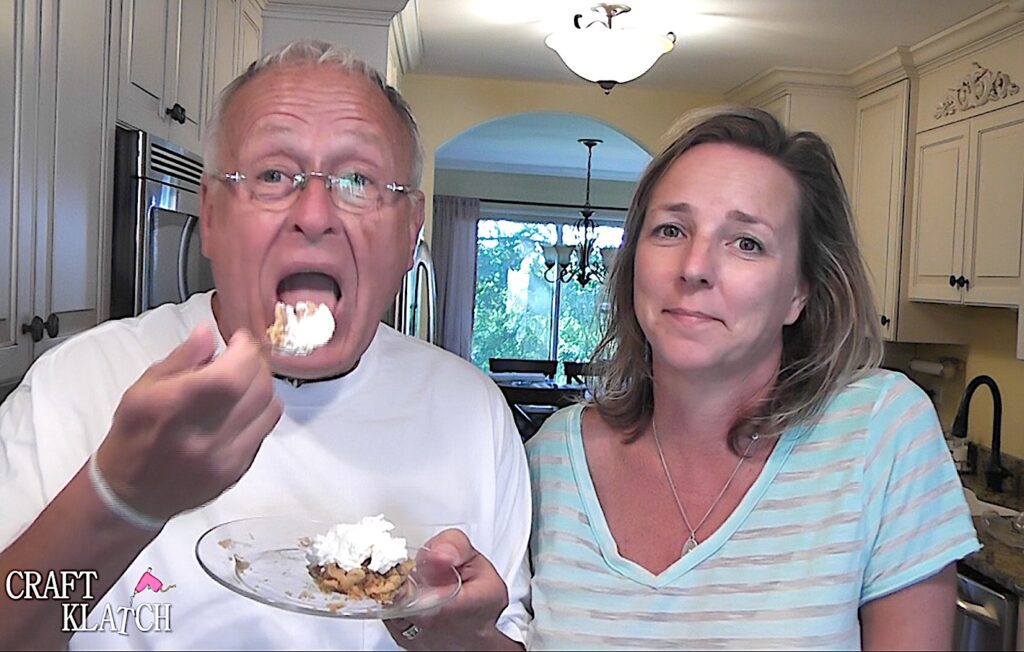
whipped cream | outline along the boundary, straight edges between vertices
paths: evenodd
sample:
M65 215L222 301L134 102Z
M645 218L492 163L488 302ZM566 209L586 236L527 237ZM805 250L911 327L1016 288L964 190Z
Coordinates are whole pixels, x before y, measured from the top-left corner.
M311 302L299 301L293 306L279 301L275 307L275 322L267 331L275 351L289 355L306 355L330 341L335 329L334 317L326 304L315 304Z
M344 570L349 571L362 566L364 561L370 559L366 567L375 572L383 574L408 558L405 539L389 534L396 527L381 515L363 518L356 524L336 524L325 534L315 536L307 552L307 557L310 562L322 566L334 563Z

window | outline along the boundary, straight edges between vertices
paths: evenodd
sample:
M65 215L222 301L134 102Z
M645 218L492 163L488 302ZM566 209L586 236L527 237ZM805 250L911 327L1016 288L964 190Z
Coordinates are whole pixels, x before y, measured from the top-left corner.
M548 244L576 244L579 236L570 221L532 221L509 219L480 219L477 229L477 279L474 315L472 361L485 371L490 357L589 361L601 335L600 306L603 299L603 284L593 281L582 287L575 281L562 283L547 276L541 246ZM623 231L621 227L604 225L597 228L598 247L619 247Z

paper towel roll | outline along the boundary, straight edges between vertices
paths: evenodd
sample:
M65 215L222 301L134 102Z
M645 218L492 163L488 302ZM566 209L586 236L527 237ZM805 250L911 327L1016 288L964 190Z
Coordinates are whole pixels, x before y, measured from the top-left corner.
M919 373L936 376L945 377L951 377L954 371L951 365L945 363L916 359L912 359L909 364L911 370Z

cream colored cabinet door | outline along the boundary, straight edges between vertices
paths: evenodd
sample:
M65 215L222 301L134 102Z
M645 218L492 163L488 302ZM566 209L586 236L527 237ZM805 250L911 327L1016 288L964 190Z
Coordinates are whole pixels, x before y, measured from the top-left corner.
M0 67L0 386L19 380L32 359L33 344L29 333L22 333L21 325L30 321L33 315L31 300L31 256L33 215L32 211L34 134L35 62L32 52L36 47L38 9L33 1L13 0L0 0L0 61L7 62Z
M0 227L8 236L0 238L0 386L19 379L33 359L62 339L98 324L105 316L105 243L110 209L109 174L116 92L111 68L111 0L0 0L0 60L18 63L0 67L0 199ZM31 323L48 325L32 334Z
M35 346L35 355L68 337L98 324L106 317L106 262L111 206L111 181L114 95L110 67L111 9L109 0L41 0L40 89L35 210L36 224L34 262L34 313L45 320L57 318L57 327Z
M125 123L176 143L197 153L200 148L201 124L204 113L206 74L206 33L207 7L206 0L123 0L122 9L118 118Z
M791 95L787 93L768 102L760 107L761 108L774 116L783 126L790 127L791 111L791 106L792 100Z
M917 139L911 234L910 278L909 297L914 300L961 303L961 290L956 280L962 277L963 261L963 236L965 223L970 125L966 120L918 134Z
M181 0L171 5L172 10L176 8L178 13L176 18L172 16L168 23L168 84L164 93L164 113L170 106L172 113L168 115L168 139L195 153L200 153L200 134L204 96L203 88L205 77L205 41L207 13L205 0Z
M125 122L137 128L166 137L169 123L166 109L172 107L173 103L165 104L165 92L176 85L176 80L169 78L167 60L176 52L176 43L169 42L169 37L176 37L179 0L125 0L122 4L122 17L118 117Z
M967 226L965 235L964 302L970 304L1010 306L1018 306L1022 269L1022 228L1024 224L1024 103L971 119L970 142L970 169L968 188Z
M212 113L219 94L237 75L236 58L238 35L237 17L239 12L239 0L213 0L209 29L213 33L211 47L208 52L212 58L210 62L211 82L207 105L207 120Z
M261 57L262 27L262 16L260 7L251 0L243 0L239 22L240 33L238 58L239 62L238 73L244 72L248 66Z
M215 105L223 89L249 66L259 56L262 30L262 19L261 6L252 0L212 0L208 8L207 21L208 45L207 49L209 80L204 123L212 117Z
M909 82L903 81L861 98L857 103L854 173L852 204L862 255L867 266L875 296L877 314L885 339L895 339L899 293L900 249L902 223L905 151L907 131Z

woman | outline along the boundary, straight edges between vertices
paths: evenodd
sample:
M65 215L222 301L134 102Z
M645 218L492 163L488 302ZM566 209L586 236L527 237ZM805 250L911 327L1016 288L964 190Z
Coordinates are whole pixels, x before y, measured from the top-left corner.
M925 395L902 375L880 371L881 344L869 284L862 264L845 194L830 148L813 133L788 134L771 115L757 109L729 108L700 113L685 119L678 137L653 160L640 181L626 221L624 242L610 285L612 313L597 355L604 371L592 402L559 412L527 445L534 491L532 648L950 648L955 604L955 561L980 547L933 408Z

